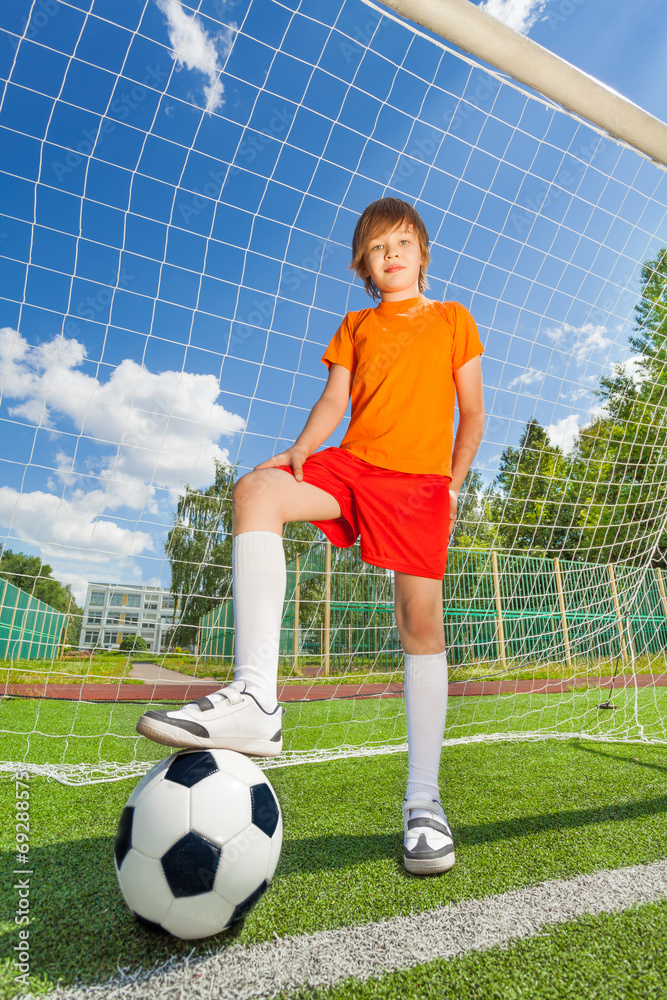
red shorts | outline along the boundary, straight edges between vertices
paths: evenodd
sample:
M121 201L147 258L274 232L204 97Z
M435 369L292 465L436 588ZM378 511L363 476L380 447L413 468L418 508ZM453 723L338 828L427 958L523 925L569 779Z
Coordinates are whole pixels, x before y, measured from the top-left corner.
M341 517L332 520L312 522L338 547L351 547L361 535L360 549L363 561L372 565L421 577L441 579L445 572L449 531L449 477L436 474L410 474L379 468L338 447L331 447L308 457L303 466L303 481L318 487L336 498L341 508ZM294 473L290 466L279 466L283 470Z

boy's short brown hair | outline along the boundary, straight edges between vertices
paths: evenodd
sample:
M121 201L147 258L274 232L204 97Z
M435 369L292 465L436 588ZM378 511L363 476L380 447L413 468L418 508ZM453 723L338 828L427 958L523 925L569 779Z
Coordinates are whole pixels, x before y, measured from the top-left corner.
M429 247L429 236L425 225L419 214L413 206L403 200L391 197L386 197L375 201L366 207L357 221L352 242L352 260L349 266L359 277L363 278L367 293L375 300L380 299L380 292L372 278L365 271L364 254L370 241L381 232L392 231L404 224L413 230L419 242L422 258L422 263L419 273L419 289L420 293L428 287L426 271L430 258Z

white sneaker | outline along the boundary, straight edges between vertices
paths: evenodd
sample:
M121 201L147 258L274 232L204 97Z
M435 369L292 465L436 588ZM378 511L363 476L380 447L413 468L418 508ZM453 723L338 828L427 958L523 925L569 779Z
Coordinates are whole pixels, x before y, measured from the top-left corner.
M439 801L423 799L403 800L404 832L404 864L407 871L414 874L438 874L450 870L455 862L454 844L448 822Z
M139 733L158 743L179 748L227 749L251 756L272 757L278 756L282 749L281 723L284 710L279 704L272 713L265 712L253 696L232 687L226 687L208 696L201 698L175 711L149 710L141 717L136 727Z

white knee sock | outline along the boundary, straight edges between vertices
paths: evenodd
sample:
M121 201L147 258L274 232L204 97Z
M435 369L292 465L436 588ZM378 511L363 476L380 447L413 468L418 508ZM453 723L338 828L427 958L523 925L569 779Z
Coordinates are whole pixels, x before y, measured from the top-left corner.
M232 558L235 635L235 667L234 686L241 687L241 681L266 712L271 712L276 708L277 700L276 694L280 633L286 585L286 567L282 538L273 532L251 531L237 535L233 540Z
M448 678L446 652L432 655L415 655L405 654L405 697L407 721L409 770L406 798L415 798L440 799L438 777L447 706Z

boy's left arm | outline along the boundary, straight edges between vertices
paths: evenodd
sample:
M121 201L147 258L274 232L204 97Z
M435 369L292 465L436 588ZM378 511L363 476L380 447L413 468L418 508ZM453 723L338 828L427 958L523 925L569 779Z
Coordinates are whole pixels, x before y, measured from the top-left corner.
M450 485L450 535L454 527L457 513L458 493L471 465L483 436L485 415L481 363L481 356L476 356L454 372L454 377L459 414L459 420L452 455L452 477Z

